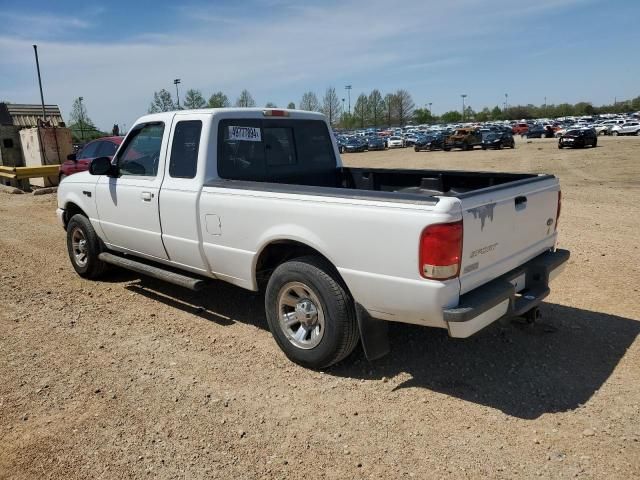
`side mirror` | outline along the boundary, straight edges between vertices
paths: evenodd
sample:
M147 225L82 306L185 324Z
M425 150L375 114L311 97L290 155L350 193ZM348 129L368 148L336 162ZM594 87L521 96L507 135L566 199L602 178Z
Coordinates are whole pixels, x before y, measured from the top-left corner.
M72 153L68 155L67 156L67 160L74 161L74 162L78 160L77 159L76 153Z
M98 157L93 160L90 164L89 169L90 174L95 175L113 175L115 168L112 166L110 157Z

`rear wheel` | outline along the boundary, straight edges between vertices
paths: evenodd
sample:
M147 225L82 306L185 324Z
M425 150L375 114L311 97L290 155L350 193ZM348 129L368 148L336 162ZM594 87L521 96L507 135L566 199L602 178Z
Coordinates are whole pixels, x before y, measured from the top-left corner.
M563 148L563 145L560 143L558 143L558 148L561 149Z
M265 307L270 330L278 345L289 359L305 367L316 369L326 368L340 361L348 356L358 343L359 337L353 300L341 282L335 269L323 259L316 257L302 257L284 263L277 267L269 279L265 296Z
M614 131L610 134L613 136L618 136L619 134L619 132L618 131Z
M416 146L415 145L414 150L415 152L419 152L421 150Z
M79 275L84 278L93 279L100 277L107 269L107 265L97 257L103 249L101 242L88 218L81 214L77 214L72 217L67 226L67 246L69 257L74 268Z

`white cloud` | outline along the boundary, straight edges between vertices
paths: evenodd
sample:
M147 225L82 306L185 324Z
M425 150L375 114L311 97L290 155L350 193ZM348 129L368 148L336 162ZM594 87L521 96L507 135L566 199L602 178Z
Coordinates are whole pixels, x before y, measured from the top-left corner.
M147 110L153 91L172 87L173 78L182 78L182 88L199 88L206 95L221 89L232 99L244 88L248 88L261 105L269 99L284 104L292 100L297 103L304 90L313 89L320 94L328 84L339 86L343 80L365 75L373 85L376 77L392 84L394 89L416 84L416 78L406 79L407 74L416 75L422 70L452 69L460 64L470 47L475 52L482 51L482 44L470 42L473 37L482 38L507 27L501 20L514 19L521 11L515 3L498 0L479 4L470 0L431 4L418 0L407 0L395 7L382 0L351 0L326 6L307 6L285 0L262 0L262 4L278 9L265 16L247 17L248 7L242 13L203 6L180 7L176 11L190 28L141 32L117 42L85 42L69 28L66 36L38 41L46 102L60 104L67 115L74 97L83 96L93 120L104 129L116 122L130 123ZM9 32L0 37L0 69L15 72L10 78L33 78L32 40ZM0 90L12 101L37 101L37 84L8 85L0 77ZM46 21L47 15L25 19L23 15L9 14L34 28ZM561 0L538 0L536 12L557 8ZM59 17L58 21L82 29L90 24L72 17Z

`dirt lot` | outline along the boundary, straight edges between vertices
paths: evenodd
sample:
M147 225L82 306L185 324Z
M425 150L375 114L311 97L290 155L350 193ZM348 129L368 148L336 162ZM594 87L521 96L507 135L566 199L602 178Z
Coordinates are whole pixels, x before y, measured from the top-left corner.
M469 340L449 340L445 331L393 324L391 355L370 365L359 349L348 361L324 373L308 371L289 362L277 348L267 329L260 296L221 284L198 295L121 272L99 283L82 280L73 271L66 255L63 230L55 223L55 197L0 194L0 476L4 478L333 478L403 478L480 477L503 478L638 478L640 474L640 339L639 270L640 138L603 138L596 150L558 150L554 140L520 141L514 151L416 153L411 150L344 155L345 163L353 166L400 167L550 172L559 176L564 187L560 245L573 251L570 264L543 307L543 323L533 328L521 325L492 326Z

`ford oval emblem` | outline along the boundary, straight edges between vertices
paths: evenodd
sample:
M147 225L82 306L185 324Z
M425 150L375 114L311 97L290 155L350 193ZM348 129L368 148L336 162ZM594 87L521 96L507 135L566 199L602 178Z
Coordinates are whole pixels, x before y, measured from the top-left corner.
M551 226L553 223L553 219L551 218L549 218L546 223L547 226Z

